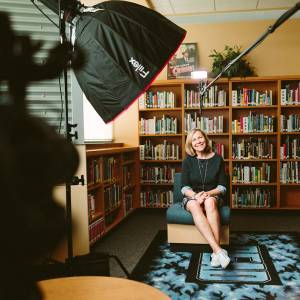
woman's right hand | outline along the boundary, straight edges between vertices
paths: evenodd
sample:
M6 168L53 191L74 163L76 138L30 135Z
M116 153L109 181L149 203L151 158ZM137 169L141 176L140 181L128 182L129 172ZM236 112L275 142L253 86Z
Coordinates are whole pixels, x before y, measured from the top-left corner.
M208 196L208 194L206 192L202 191L198 193L195 195L195 198L199 204L202 204Z

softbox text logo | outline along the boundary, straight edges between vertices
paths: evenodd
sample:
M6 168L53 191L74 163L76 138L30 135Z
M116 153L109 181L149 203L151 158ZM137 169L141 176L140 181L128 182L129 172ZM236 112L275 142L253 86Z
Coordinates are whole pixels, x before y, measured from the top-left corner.
M146 78L148 76L149 72L148 70L147 72L143 69L145 69L143 65L141 64L136 60L132 57L131 57L129 61L134 68L136 73L137 72L141 77Z

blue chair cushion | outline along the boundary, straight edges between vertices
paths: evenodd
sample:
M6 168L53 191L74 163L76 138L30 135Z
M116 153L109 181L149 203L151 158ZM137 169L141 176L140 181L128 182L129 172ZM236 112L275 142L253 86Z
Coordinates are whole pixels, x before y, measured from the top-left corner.
M181 192L181 173L175 173L174 179L173 192L173 205L167 209L167 223L172 224L181 224L192 225L194 224L193 219L191 214L185 210L182 206L182 202L183 196ZM231 212L230 208L226 202L226 198L223 206L219 208L220 217L222 226L223 225L228 225L230 221L230 212Z
M182 207L181 203L176 203L167 209L167 223L170 224L177 224L194 225L194 222L191 214ZM230 207L226 206L223 206L219 208L220 217L222 226L223 225L228 225L230 222Z

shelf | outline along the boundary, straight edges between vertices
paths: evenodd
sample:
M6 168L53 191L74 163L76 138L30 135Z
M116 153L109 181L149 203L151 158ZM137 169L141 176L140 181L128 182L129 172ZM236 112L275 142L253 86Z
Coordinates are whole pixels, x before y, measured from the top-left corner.
M276 105L260 105L248 106L242 105L244 106L232 106L233 111L235 109L267 109L265 108L271 109L269 108L277 109L278 106Z
M281 206L283 207L261 207L263 208L255 207L233 207L230 209L240 211L245 210L243 211L250 210L269 210L278 211L283 210L281 211L288 210L300 210L300 206L298 207L287 207Z
M269 159L265 158L267 159L232 159L232 160L233 163L238 162L242 162L240 163L247 162L277 162L277 159Z
M121 219L116 219L115 221L108 225L107 224L104 232L104 234L106 234L117 225L123 220ZM126 216L128 216L127 214Z
M276 207L233 207L230 209L235 210L278 210L278 208Z
M226 110L230 108L229 106L215 106L213 107L202 107L201 109L204 110ZM200 110L200 108L201 107L185 107L184 110Z
M282 105L279 107L284 108L300 108L300 104L291 104L287 105Z
M165 137L163 136L170 137L180 137L183 135L179 134L140 134L140 137Z
M281 162L300 162L300 158L296 159L280 159Z
M232 183L232 186L245 186L249 187L254 186L275 186L278 184L276 183Z
M209 136L229 136L229 133L225 132L226 133L222 132L224 133L206 133L208 137ZM187 136L187 133L185 133L185 136Z
M254 132L250 133L232 133L232 136L249 136L253 135L251 136L267 135L272 136L273 134L273 136L277 135L277 132Z
M279 207L279 210L300 210L300 206L281 206L283 207Z
M286 187L291 186L297 186L295 187L299 186L300 188L300 183L280 183L280 186L288 186Z
M106 187L120 182L120 178L116 178L116 179L107 180L103 181L103 186Z
M136 162L136 160L128 160L123 162L123 166L133 164L137 163Z
M281 135L300 135L300 132L298 131L296 132L281 132Z
M115 155L119 153L129 152L133 152L138 150L138 147L114 147L110 148L98 148L90 149L86 150L86 154L87 158L100 156L105 155Z
M89 191L92 190L96 189L102 186L102 182L98 182L96 183L88 183L88 186L87 187Z
M141 182L141 185L144 186L173 186L174 184L173 182L169 183L145 183Z
M151 112L156 111L154 112L165 111L180 111L183 109L181 108L148 108L146 109L141 109L138 111L143 112L149 112L147 111Z
M91 224L103 216L103 212L96 212L92 214L90 214L89 219L89 224Z
M182 159L178 160L140 160L141 163L181 163L182 161Z
M136 187L136 184L129 184L131 185L127 185L123 187L122 191L125 192L126 192Z
M121 200L118 204L108 210L105 210L105 216L106 216L114 212L120 208L121 206Z

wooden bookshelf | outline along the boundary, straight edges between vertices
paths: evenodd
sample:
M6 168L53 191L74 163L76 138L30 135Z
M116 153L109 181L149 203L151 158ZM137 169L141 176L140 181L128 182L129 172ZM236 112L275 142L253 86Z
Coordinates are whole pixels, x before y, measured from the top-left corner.
M163 174L172 174L181 170L181 164L186 154L184 148L187 130L195 127L204 126L209 137L213 142L218 152L222 154L228 171L231 178L229 190L231 197L231 208L239 210L287 210L300 209L300 76L276 76L272 77L259 77L219 79L209 92L201 111L197 94L198 90L198 82L190 79L156 81L139 101L139 143L141 147L140 161L141 169L141 196L141 206L150 207L168 206L172 201L165 203L157 198L157 194L164 192L169 193L172 189L172 176L165 179ZM172 156L167 158L151 156L151 152L169 151L166 144L179 149L179 157ZM166 126L176 120L175 132L170 126L165 133ZM236 181L236 170L238 170L239 181ZM171 102L166 101L171 93ZM244 156L243 151L248 151Z
M103 236L118 224L139 205L139 185L136 183L139 182L139 166L138 147L125 147L119 144L114 147L113 144L108 147L100 145L87 145L86 150L87 181L88 193L88 209L89 231L89 242L91 246Z

